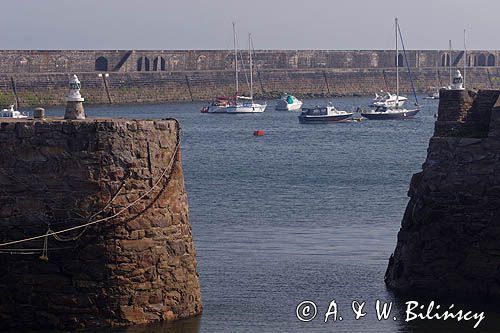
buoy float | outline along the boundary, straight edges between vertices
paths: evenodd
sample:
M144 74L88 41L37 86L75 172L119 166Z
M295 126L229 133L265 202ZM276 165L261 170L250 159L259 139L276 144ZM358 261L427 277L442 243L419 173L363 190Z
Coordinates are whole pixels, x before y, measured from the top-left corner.
M253 134L255 136L264 136L265 134L264 130L255 130Z

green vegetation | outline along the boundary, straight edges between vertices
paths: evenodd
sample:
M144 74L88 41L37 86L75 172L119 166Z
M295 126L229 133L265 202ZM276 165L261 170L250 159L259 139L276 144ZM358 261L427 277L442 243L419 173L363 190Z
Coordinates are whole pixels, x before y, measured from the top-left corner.
M13 94L11 93L9 93L5 94L4 92L0 91L0 107L2 108L6 108L11 105L15 103L15 98Z

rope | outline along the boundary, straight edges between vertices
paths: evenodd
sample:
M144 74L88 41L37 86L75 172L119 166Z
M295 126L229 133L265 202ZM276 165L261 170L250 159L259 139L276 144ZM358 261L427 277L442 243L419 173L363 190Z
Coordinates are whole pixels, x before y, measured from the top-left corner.
M130 171L122 181L120 187L113 197L99 212L95 213L90 217L86 220L90 221L91 220L105 211L114 201L117 198L125 184L125 181L129 178L130 174ZM57 234L54 234L53 237L57 240L61 242L64 242L75 241L81 238L86 231L88 230L88 226L86 226L78 235L71 237L67 238L63 238ZM47 232L55 232L49 228Z
M180 125L176 119L170 119L176 121L177 125L177 141L175 149L173 154L166 168L162 172L160 176L149 190L143 194L131 203L116 213L110 216L86 223L85 224L69 228L58 231L54 231L49 229L46 234L23 239L4 243L0 243L0 247L23 243L44 238L45 238L43 252L40 258L44 260L44 254L46 257L47 249L47 239L50 235L57 239L55 236L71 231L89 227L89 226L108 221L115 218L119 216L137 203L152 192L156 188L167 173L167 172L173 165L177 159L178 152L180 147ZM94 217L100 213L96 213L89 218L90 219ZM117 197L119 192L117 192L112 200L113 200Z

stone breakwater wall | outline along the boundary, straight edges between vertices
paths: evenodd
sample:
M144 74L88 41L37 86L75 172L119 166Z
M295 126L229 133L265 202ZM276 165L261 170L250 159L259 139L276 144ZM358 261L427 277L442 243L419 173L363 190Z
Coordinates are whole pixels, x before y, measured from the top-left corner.
M228 50L180 50L174 51L121 50L117 51L0 51L0 106L14 102L12 80L16 87L22 107L62 105L66 93L69 74L77 74L82 81L82 90L87 103L128 103L150 103L175 101L210 100L216 95L229 95L235 93L234 73L234 54ZM384 89L395 90L395 65L396 55L395 51L377 50L330 51L326 50L256 50L254 56L254 90L259 98L273 98L283 92L290 92L303 97L368 94ZM413 73L417 92L429 92L449 84L449 74L447 66L451 61L453 68L463 68L465 54L459 50L453 52L433 50L426 51L408 50L408 61ZM500 89L500 51L469 51L467 84L471 89ZM411 86L406 74L406 67L401 67L402 90L407 93L411 91ZM249 93L241 63L240 81L241 93ZM242 55L248 70L248 53L243 51ZM99 73L110 73L108 78L98 77ZM403 63L402 52L399 63ZM108 88L110 99L104 85Z
M109 97L106 90L104 81L94 73L76 73L82 82L82 94L85 98L85 103L94 104L106 104L111 102L116 104L139 103L154 103L184 101L207 101L218 95L229 95L235 93L234 75L233 71L191 71L189 72L126 73L111 73L106 82L108 87ZM367 70L351 69L326 69L324 70L269 70L255 72L254 89L257 98L276 98L283 92L291 92L302 97L314 97L348 95L370 95L381 90L395 90L395 69L371 69ZM46 106L63 105L67 90L68 74L46 74L0 74L0 106L4 106L14 103L15 99L12 90L11 77L14 78L21 108L28 108L36 106ZM476 68L468 71L468 86L478 89L500 88L500 67L493 68ZM437 88L435 69L420 69L413 72L415 87L418 93L432 92ZM412 92L411 83L403 73L401 77L401 90L408 94ZM241 93L248 93L245 78L240 75ZM448 76L445 72L439 79L439 86L445 86L448 82Z
M389 287L404 293L468 295L500 298L500 97L500 90L478 91L442 91L434 137L430 140L427 157L422 171L413 176L408 194L410 199L404 215L395 251L390 259L385 279Z
M179 125L175 120L144 121L126 120L44 121L22 120L3 120L0 126L0 243L37 236L101 220L87 227L18 244L0 247L0 328L19 328L23 327L72 329L81 327L120 326L183 318L200 314L202 310L199 281L196 269L196 257L188 215L188 203L184 183L178 137Z

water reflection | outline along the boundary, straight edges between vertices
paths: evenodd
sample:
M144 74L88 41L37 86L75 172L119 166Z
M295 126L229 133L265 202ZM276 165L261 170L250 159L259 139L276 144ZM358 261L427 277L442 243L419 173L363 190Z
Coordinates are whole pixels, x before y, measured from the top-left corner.
M85 330L81 332L90 333L157 333L200 333L201 315L193 318L179 320L174 322L166 322L153 324L149 325L139 326L135 326L124 328L104 329Z

